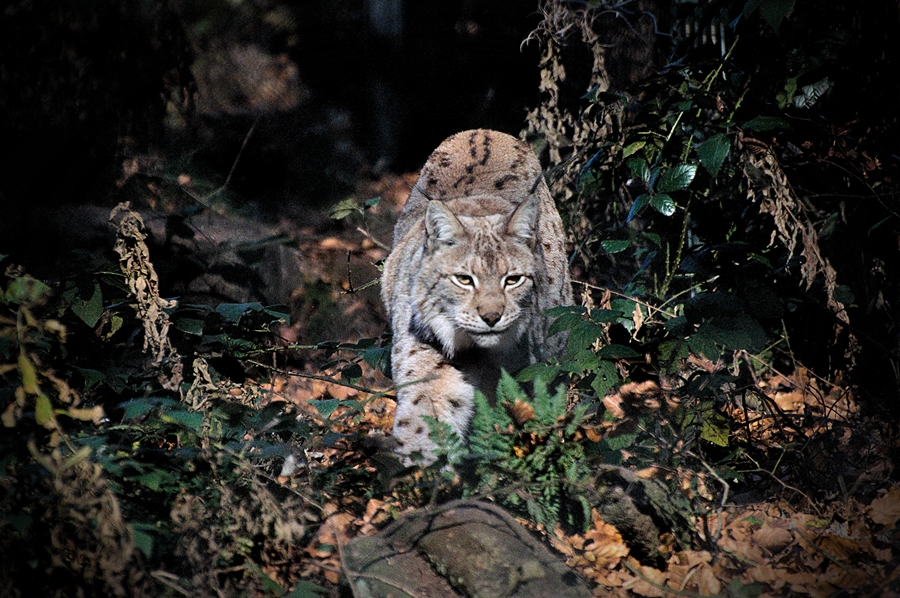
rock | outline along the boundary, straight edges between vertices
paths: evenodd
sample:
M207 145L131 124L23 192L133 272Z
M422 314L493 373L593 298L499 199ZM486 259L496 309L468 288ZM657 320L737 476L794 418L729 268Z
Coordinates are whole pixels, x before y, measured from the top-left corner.
M474 501L457 501L431 509L423 509L404 516L374 536L356 538L346 545L344 551L345 573L354 587L355 596L370 598L458 597L487 598L574 598L591 596L589 586L508 514L493 504Z

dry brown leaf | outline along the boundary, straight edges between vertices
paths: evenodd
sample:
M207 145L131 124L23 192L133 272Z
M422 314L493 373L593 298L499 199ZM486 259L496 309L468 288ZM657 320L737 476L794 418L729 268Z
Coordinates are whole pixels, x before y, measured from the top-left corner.
M712 569L708 564L703 564L699 567L697 579L699 593L706 596L717 596L721 595L721 584Z
M631 570L635 571L639 574L623 584L624 588L630 590L634 593L643 596L654 598L663 596L663 590L660 588L665 587L667 577L666 573L652 567L641 565L634 557L629 557L628 561Z
M508 402L504 402L503 405L509 417L513 419L517 425L521 426L535 418L535 413L533 407L526 402L520 399L516 399L513 403Z
M880 525L891 526L895 524L900 518L900 488L894 488L881 497L874 499L871 504L869 510L869 518L875 523Z
M603 403L608 413L612 416L619 419L625 417L625 412L621 407L623 400L622 396L618 394L608 395L603 398Z
M794 539L791 533L785 529L767 524L752 534L752 540L755 544L763 548L772 554L776 554L788 546Z

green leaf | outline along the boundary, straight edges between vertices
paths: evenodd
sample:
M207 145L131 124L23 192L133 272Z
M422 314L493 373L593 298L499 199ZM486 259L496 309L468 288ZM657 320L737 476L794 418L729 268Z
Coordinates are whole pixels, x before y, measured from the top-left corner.
M314 400L309 402L319 413L324 419L328 419L340 404L340 400L336 399L325 399L323 400Z
M799 90L799 94L794 96L793 101L794 105L798 108L806 108L810 107L818 101L833 85L827 77L812 84L804 86Z
M26 305L37 301L50 294L51 288L41 281L28 276L23 276L12 280L9 285L6 292L6 301L21 305Z
M793 8L795 4L795 0L764 0L761 4L759 9L761 15L773 30L778 34L781 22L784 18Z
M365 208L372 208L376 206L377 206L381 199L380 195L366 200L363 204Z
M596 392L599 397L605 396L611 389L620 384L621 380L618 374L618 371L614 363L610 361L601 361L594 371L595 375L590 387Z
M713 412L711 413L706 413L701 424L701 430L700 434L701 438L709 442L718 446L724 447L728 446L729 436L728 421L720 414Z
M106 376L103 372L96 370L87 368L83 368L75 366L71 366L73 371L78 373L84 379L84 390L88 391L104 380L105 380Z
M90 446L82 446L79 450L67 458L61 467L61 471L65 471L84 461L90 456L91 452Z
M370 347L365 350L362 355L362 359L373 368L381 370L382 372L387 371L390 361L391 346L387 346L385 347Z
M613 309L605 309L595 308L590 310L590 317L593 321L601 323L611 323L615 322L624 315L621 311Z
M559 316L551 325L548 331L548 337L564 330L570 330L577 324L582 321L582 314L573 312L565 313Z
M661 193L651 196L650 203L651 206L660 213L667 217L673 215L676 209L676 205L669 195Z
M203 332L204 320L193 318L181 317L174 320L175 327L185 333L198 336L202 336Z
M152 411L162 411L166 409L179 406L180 402L174 399L153 397L147 397L130 400L120 404L118 407L124 410L123 419L128 420L138 418Z
M362 209L359 206L356 199L352 198L347 198L337 203L331 210L329 214L330 218L338 220L345 218L355 212L362 213Z
M275 306L270 306L263 309L263 312L271 316L281 322L287 324L290 320L290 308L283 305L279 305Z
M22 385L25 391L30 394L38 394L39 390L37 380L37 373L35 368L24 352L20 352L18 360L18 367L22 381Z
M618 344L610 344L602 347L597 353L598 356L605 359L614 359L633 358L640 357L640 354L629 347Z
M102 292L99 283L95 282L91 288L91 294L89 298L85 299L78 293L78 287L74 286L66 294L66 298L73 313L77 315L88 327L93 328L99 320L103 313L102 296Z
M248 312L257 312L263 310L263 306L257 302L251 302L249 303L227 303L221 304L216 307L216 312L223 316L228 320L234 323L238 323L243 315Z
M728 586L728 595L737 598L759 598L762 594L764 587L762 583L758 582L753 582L746 585L738 579L733 579Z
M200 431L204 420L204 414L200 412L195 412L180 410L171 410L160 414L160 417L164 422L178 425L187 430L194 431Z
M133 478L138 482L142 484L154 492L159 491L164 481L162 472L155 470Z
M790 124L785 120L781 118L772 116L759 116L746 122L742 126L742 128L759 132L763 132L773 130L790 130L791 128Z
M567 347L568 354L574 354L583 349L589 348L602 334L603 328L600 324L595 323L588 320L581 320L570 329Z
M357 363L353 363L341 370L341 380L350 383L354 383L360 380L363 374L361 366Z
M580 306L557 306L546 310L545 313L548 317L558 317L562 315L570 313L583 314L587 314L587 308Z
M548 381L554 380L560 370L560 366L555 366L542 363L534 363L521 370L516 376L516 381L526 382L535 380L539 378Z
M326 594L327 590L323 587L308 581L300 580L291 592L287 593L283 598L320 598Z
M689 336L687 340L687 346L692 353L703 356L713 362L717 361L721 353L716 344L711 338L699 333Z
M683 189L687 187L695 177L697 166L694 164L680 164L665 171L659 180L656 189L657 193L669 193Z
M626 218L626 222L630 222L650 201L650 196L646 194L640 194L635 200Z
M627 249L631 244L631 240L626 239L624 240L617 240L609 239L601 242L601 246L607 254L613 254L621 252Z
M622 152L622 158L627 158L641 149L646 145L646 141L638 141L633 143L632 143L625 147Z
M35 419L37 424L41 426L49 429L54 426L54 421L51 401L45 394L39 394L36 399L35 410Z
M658 247L662 247L661 240L660 236L655 233L643 231L643 236L648 239L652 242Z
M847 285L837 285L834 290L833 297L835 300L846 306L852 305L855 297Z
M702 166L708 171L711 176L715 178L724 161L730 152L731 143L727 135L723 133L718 133L707 140L697 147L697 155Z
M649 182L651 174L647 161L639 157L632 157L626 160L626 165L629 169L632 175L632 177L640 180L644 182Z
M753 353L757 353L765 347L766 339L765 332L756 320L747 314L731 314L714 318L702 323L698 333L731 350L747 350Z
M128 524L132 531L132 535L135 545L146 558L151 558L152 556L154 544L154 539L152 535L143 531L149 529L151 530L156 528L151 524Z

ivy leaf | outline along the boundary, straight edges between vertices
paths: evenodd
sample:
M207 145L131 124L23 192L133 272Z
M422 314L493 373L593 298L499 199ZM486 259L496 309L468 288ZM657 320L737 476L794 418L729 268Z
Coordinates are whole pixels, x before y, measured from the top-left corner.
M73 285L64 294L65 299L69 304L70 308L88 327L93 328L99 320L103 313L102 298L102 293L99 283L94 282L90 290L90 296L86 300L83 295L79 293L79 289L77 285Z
M660 178L656 189L658 193L669 193L686 188L691 182L696 174L697 166L693 164L681 164L668 169Z
M727 136L722 132L711 137L697 147L697 154L701 165L715 178L726 157L727 157L731 147L731 143Z
M662 193L651 196L650 204L655 210L667 217L675 213L676 205L669 195Z
M640 210L644 208L650 201L650 196L646 194L640 194L635 200L626 218L626 222L630 222L637 214Z

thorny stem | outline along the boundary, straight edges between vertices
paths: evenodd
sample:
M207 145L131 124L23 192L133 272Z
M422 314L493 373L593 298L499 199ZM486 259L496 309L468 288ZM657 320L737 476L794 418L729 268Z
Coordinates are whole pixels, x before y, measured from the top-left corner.
M684 209L685 212L680 237L674 261L670 262L667 255L666 273L666 277L664 281L660 292L660 296L665 296L674 278L676 272L681 261L686 239L690 212L689 211L691 200L689 196Z

